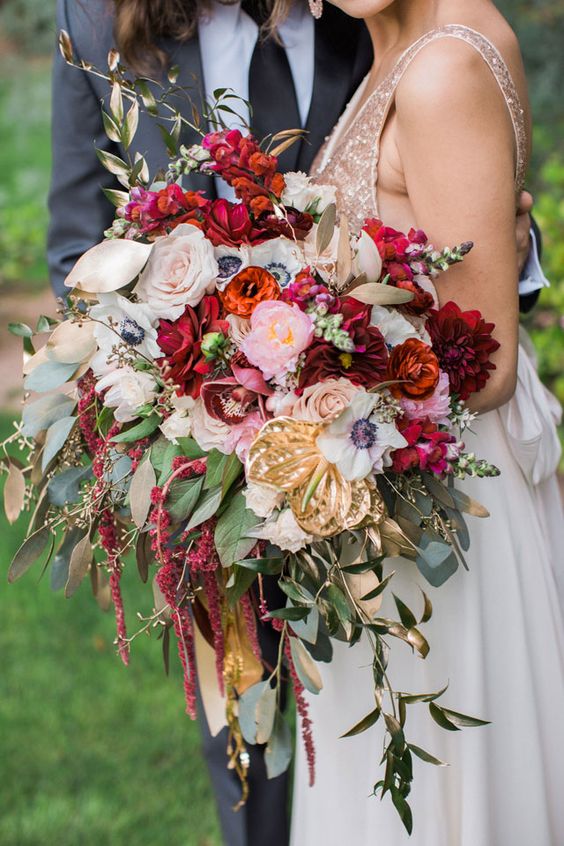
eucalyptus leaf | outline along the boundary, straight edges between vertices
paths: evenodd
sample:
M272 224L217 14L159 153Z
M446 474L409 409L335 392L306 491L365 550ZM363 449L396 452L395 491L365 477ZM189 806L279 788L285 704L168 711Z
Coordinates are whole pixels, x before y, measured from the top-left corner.
M315 663L298 637L290 637L290 645L292 658L297 675L301 682L308 691L313 694L318 694L323 687L323 683L321 675Z
M268 742L272 733L276 711L276 704L277 700L276 689L271 687L268 683L258 700L255 709L256 731L256 742L259 744L264 744Z
M69 437L70 433L76 422L76 417L67 417L58 420L52 424L47 431L41 466L44 473L51 462L62 448Z
M13 583L23 575L40 557L44 551L51 537L50 531L45 527L41 527L28 537L24 541L17 551L11 563L8 573L8 582Z
M26 377L24 381L24 388L28 391L32 391L43 393L53 390L60 387L71 379L77 369L76 363L62 363L54 361L47 361L36 366Z
M439 587L457 571L459 563L449 544L443 541L436 540L435 536L426 531L422 537L420 546L416 549L418 553L416 559L417 567L421 573L433 587Z
M50 479L47 487L47 495L51 504L60 507L64 506L65 504L78 502L80 498L80 487L83 482L92 477L93 474L91 465L81 466L77 467L71 467L57 474Z
M71 555L81 536L81 530L74 526L66 534L53 560L51 568L51 589L55 591L63 590L68 580L69 570Z
M277 710L275 716L272 734L266 748L264 757L266 766L268 779L276 778L287 770L292 757L292 737L291 732L281 712Z
M290 628L301 640L305 640L310 644L314 645L318 642L318 638L320 618L318 608L314 607L309 610L308 615L301 619L290 621Z
M32 328L26 324L19 322L9 322L8 325L8 329L10 333L18 337L31 338L33 337L34 333Z
M256 711L258 702L269 685L267 681L263 681L255 684L245 690L238 700L238 715L239 723L244 740L251 745L255 745L257 741L257 728Z
M450 492L455 502L457 508L461 511L476 517L485 518L489 517L489 512L485 507L468 495L461 491L455 488L451 488Z

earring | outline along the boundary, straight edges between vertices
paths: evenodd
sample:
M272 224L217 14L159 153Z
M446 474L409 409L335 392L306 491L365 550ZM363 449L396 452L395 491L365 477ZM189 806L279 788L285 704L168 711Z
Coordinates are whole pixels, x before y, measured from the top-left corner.
M313 17L317 19L321 18L323 11L323 0L308 0L310 10Z

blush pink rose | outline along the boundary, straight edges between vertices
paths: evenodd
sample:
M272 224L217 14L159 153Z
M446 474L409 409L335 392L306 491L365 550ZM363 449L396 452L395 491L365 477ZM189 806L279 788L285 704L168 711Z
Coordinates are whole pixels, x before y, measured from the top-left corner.
M300 397L295 396L295 401L290 411L284 411L297 419L312 422L328 422L334 419L349 406L353 398L360 390L344 377L338 379L330 379L305 388Z
M249 361L260 369L267 380L284 374L295 369L299 356L311 343L314 331L311 317L305 313L296 305L277 300L261 302L257 305L252 314L250 331L241 344L241 349Z

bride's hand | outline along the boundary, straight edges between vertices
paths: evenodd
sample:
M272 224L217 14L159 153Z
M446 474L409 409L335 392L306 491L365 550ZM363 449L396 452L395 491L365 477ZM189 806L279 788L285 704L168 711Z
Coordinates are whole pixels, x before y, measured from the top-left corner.
M440 275L436 287L441 304L453 299L463 310L478 309L487 321L495 322L494 335L501 345L493 357L496 367L483 390L473 396L469 404L474 410L484 412L501 406L512 397L516 384L519 310L516 237L515 232L515 139L510 115L495 78L481 57L470 46L445 39L427 48L412 64L399 85L396 98L398 150L404 170L407 191L417 222L437 248L472 240L476 246L463 263Z

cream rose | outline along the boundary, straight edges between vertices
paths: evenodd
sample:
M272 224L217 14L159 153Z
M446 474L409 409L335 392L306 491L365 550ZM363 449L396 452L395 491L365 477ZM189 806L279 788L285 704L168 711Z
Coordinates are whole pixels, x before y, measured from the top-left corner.
M291 416L297 419L312 422L328 422L334 419L349 406L352 400L359 390L347 378L331 379L306 388L294 404L290 412Z
M212 245L198 228L188 224L181 224L170 234L156 240L147 264L141 274L135 290L139 299L149 305L156 317L174 320L180 317L187 305L197 306L204 296L213 292L218 271L218 266Z
M295 553L315 540L314 536L305 533L298 524L291 510L288 508L270 516L265 523L248 531L248 536L267 540L281 549Z
M285 188L281 197L283 204L294 208L298 211L304 211L315 204L315 213L321 214L330 203L335 202L336 195L334 186L316 185L311 178L303 172L289 172L284 175L285 181Z
M281 506L284 500L284 494L256 483L249 482L243 492L246 502L247 508L251 510L257 516L263 518L269 518L273 511Z
M209 451L214 448L228 455L229 450L225 450L225 443L230 433L230 428L226 424L211 417L207 412L202 399L197 399L191 411L191 433L202 450Z

